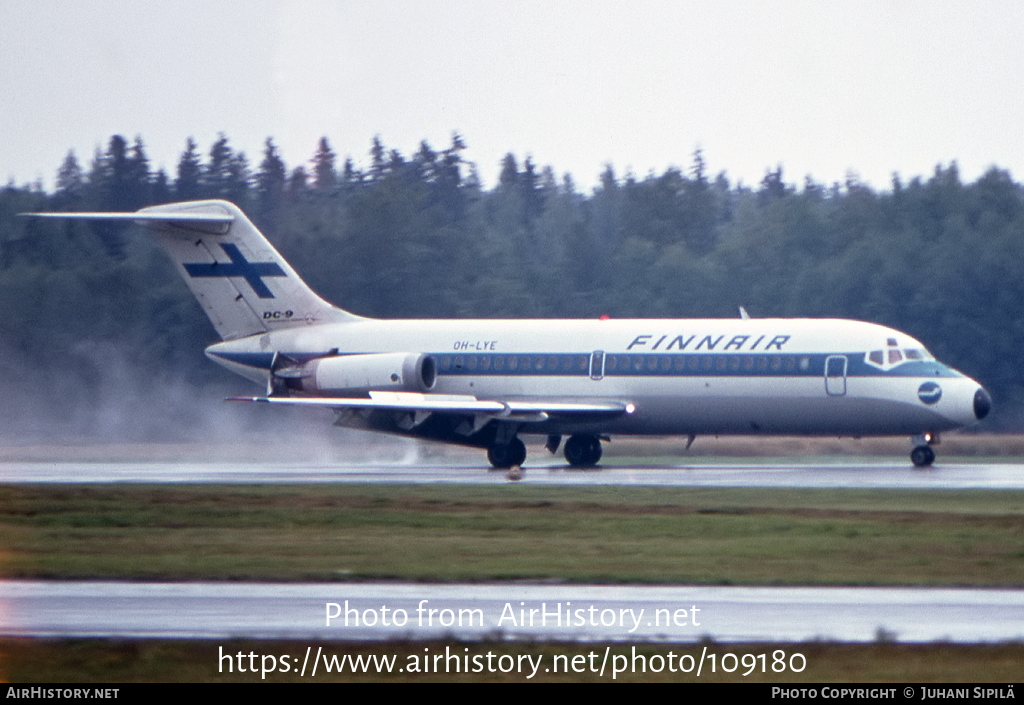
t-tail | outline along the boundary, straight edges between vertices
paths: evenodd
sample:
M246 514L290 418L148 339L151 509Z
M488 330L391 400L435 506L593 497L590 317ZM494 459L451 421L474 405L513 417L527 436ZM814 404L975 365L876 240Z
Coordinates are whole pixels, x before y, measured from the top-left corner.
M44 217L135 221L153 231L208 316L223 340L230 340L290 327L312 324L352 321L360 318L324 301L311 290L237 206L221 199L167 204L144 208L132 213L33 213L24 215Z

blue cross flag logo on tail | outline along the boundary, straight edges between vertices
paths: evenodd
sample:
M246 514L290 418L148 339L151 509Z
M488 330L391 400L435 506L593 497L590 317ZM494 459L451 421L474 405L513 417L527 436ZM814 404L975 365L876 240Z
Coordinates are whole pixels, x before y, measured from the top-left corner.
M220 246L230 259L230 264L225 264L220 262L206 263L187 263L183 265L190 277L239 277L244 278L257 296L262 299L276 298L261 277L283 277L288 276L276 262L249 262L236 245L222 242Z

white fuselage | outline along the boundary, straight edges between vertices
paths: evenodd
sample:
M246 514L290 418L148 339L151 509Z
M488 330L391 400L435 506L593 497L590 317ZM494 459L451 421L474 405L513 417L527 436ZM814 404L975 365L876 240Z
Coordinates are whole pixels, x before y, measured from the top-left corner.
M619 400L634 405L631 413L604 419L551 419L523 425L519 433L725 434L903 435L939 432L976 422L975 397L979 384L935 360L918 341L898 331L874 324L836 319L543 320L369 320L299 327L217 344L207 350L212 359L249 378L265 384L273 350L299 362L327 356L402 352L431 355L437 366L435 394L471 395L479 399Z

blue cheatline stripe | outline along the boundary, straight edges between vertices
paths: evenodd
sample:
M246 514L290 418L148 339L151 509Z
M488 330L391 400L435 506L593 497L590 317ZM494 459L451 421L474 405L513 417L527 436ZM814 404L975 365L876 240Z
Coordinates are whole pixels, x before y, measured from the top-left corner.
M824 377L826 358L843 354L848 360L846 377L913 377L946 378L960 376L949 368L937 361L909 361L889 370L883 370L865 362L865 352L798 355L776 354L670 354L650 353L628 354L605 353L604 377L722 377ZM450 353L428 353L437 361L438 374L445 376L547 376L590 377L591 354L587 353L454 354ZM216 356L228 361L256 368L269 369L274 352L248 353L214 352ZM322 353L304 353L282 352L287 357L301 364L313 359L327 357ZM374 354L365 352L349 352L341 355Z
M217 262L211 263L187 263L183 264L186 271L191 277L239 277L244 278L259 298L276 298L261 278L271 276L280 277L287 276L278 264L273 262L249 262L235 244L227 243L220 243L221 247L230 259L230 263Z
M844 355L848 361L846 377L884 376L889 377L949 377L958 376L952 370L935 361L920 361L906 362L890 370L883 370L865 362L865 353L789 354L747 354L737 353L713 354L611 353L605 352L603 377L684 377L688 376L779 377L823 377L825 373L825 359L835 355ZM506 355L456 354L433 354L437 361L439 374L457 376L490 376L513 375L538 376L590 376L591 354L551 354L539 353Z

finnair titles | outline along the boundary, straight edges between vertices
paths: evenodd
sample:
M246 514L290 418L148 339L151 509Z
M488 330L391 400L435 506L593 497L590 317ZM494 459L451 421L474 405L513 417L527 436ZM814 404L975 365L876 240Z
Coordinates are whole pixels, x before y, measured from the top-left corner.
M978 383L935 359L922 343L899 331L872 323L835 319L750 319L743 310L737 319L652 320L381 320L361 317L329 304L312 292L237 206L220 199L159 205L130 213L33 213L39 217L129 220L147 227L167 252L222 339L205 350L210 359L266 388L264 393L234 400L325 407L336 412L336 425L484 448L491 465L517 473L527 456L522 436L540 436L551 454L561 449L571 466L588 467L600 462L603 442L615 435L685 435L718 434L864 436L910 436L912 462L920 467L933 464L938 433L968 426L988 416L992 399Z
M688 337L677 335L666 344L663 350L667 352L676 349L681 351L686 349L698 336L692 334ZM752 336L748 335L736 335L721 349L725 351L734 350L738 351L743 349ZM703 348L707 350L715 350L725 336L720 334L716 339L706 334L694 348L699 351ZM790 335L775 335L764 346L764 350L776 349L782 352L782 346L790 339ZM632 350L634 346L646 346L656 336L645 334L636 337L627 347L627 351ZM759 345L765 340L766 336L761 334L746 350L751 351L757 350ZM669 336L663 334L649 349L655 352Z

